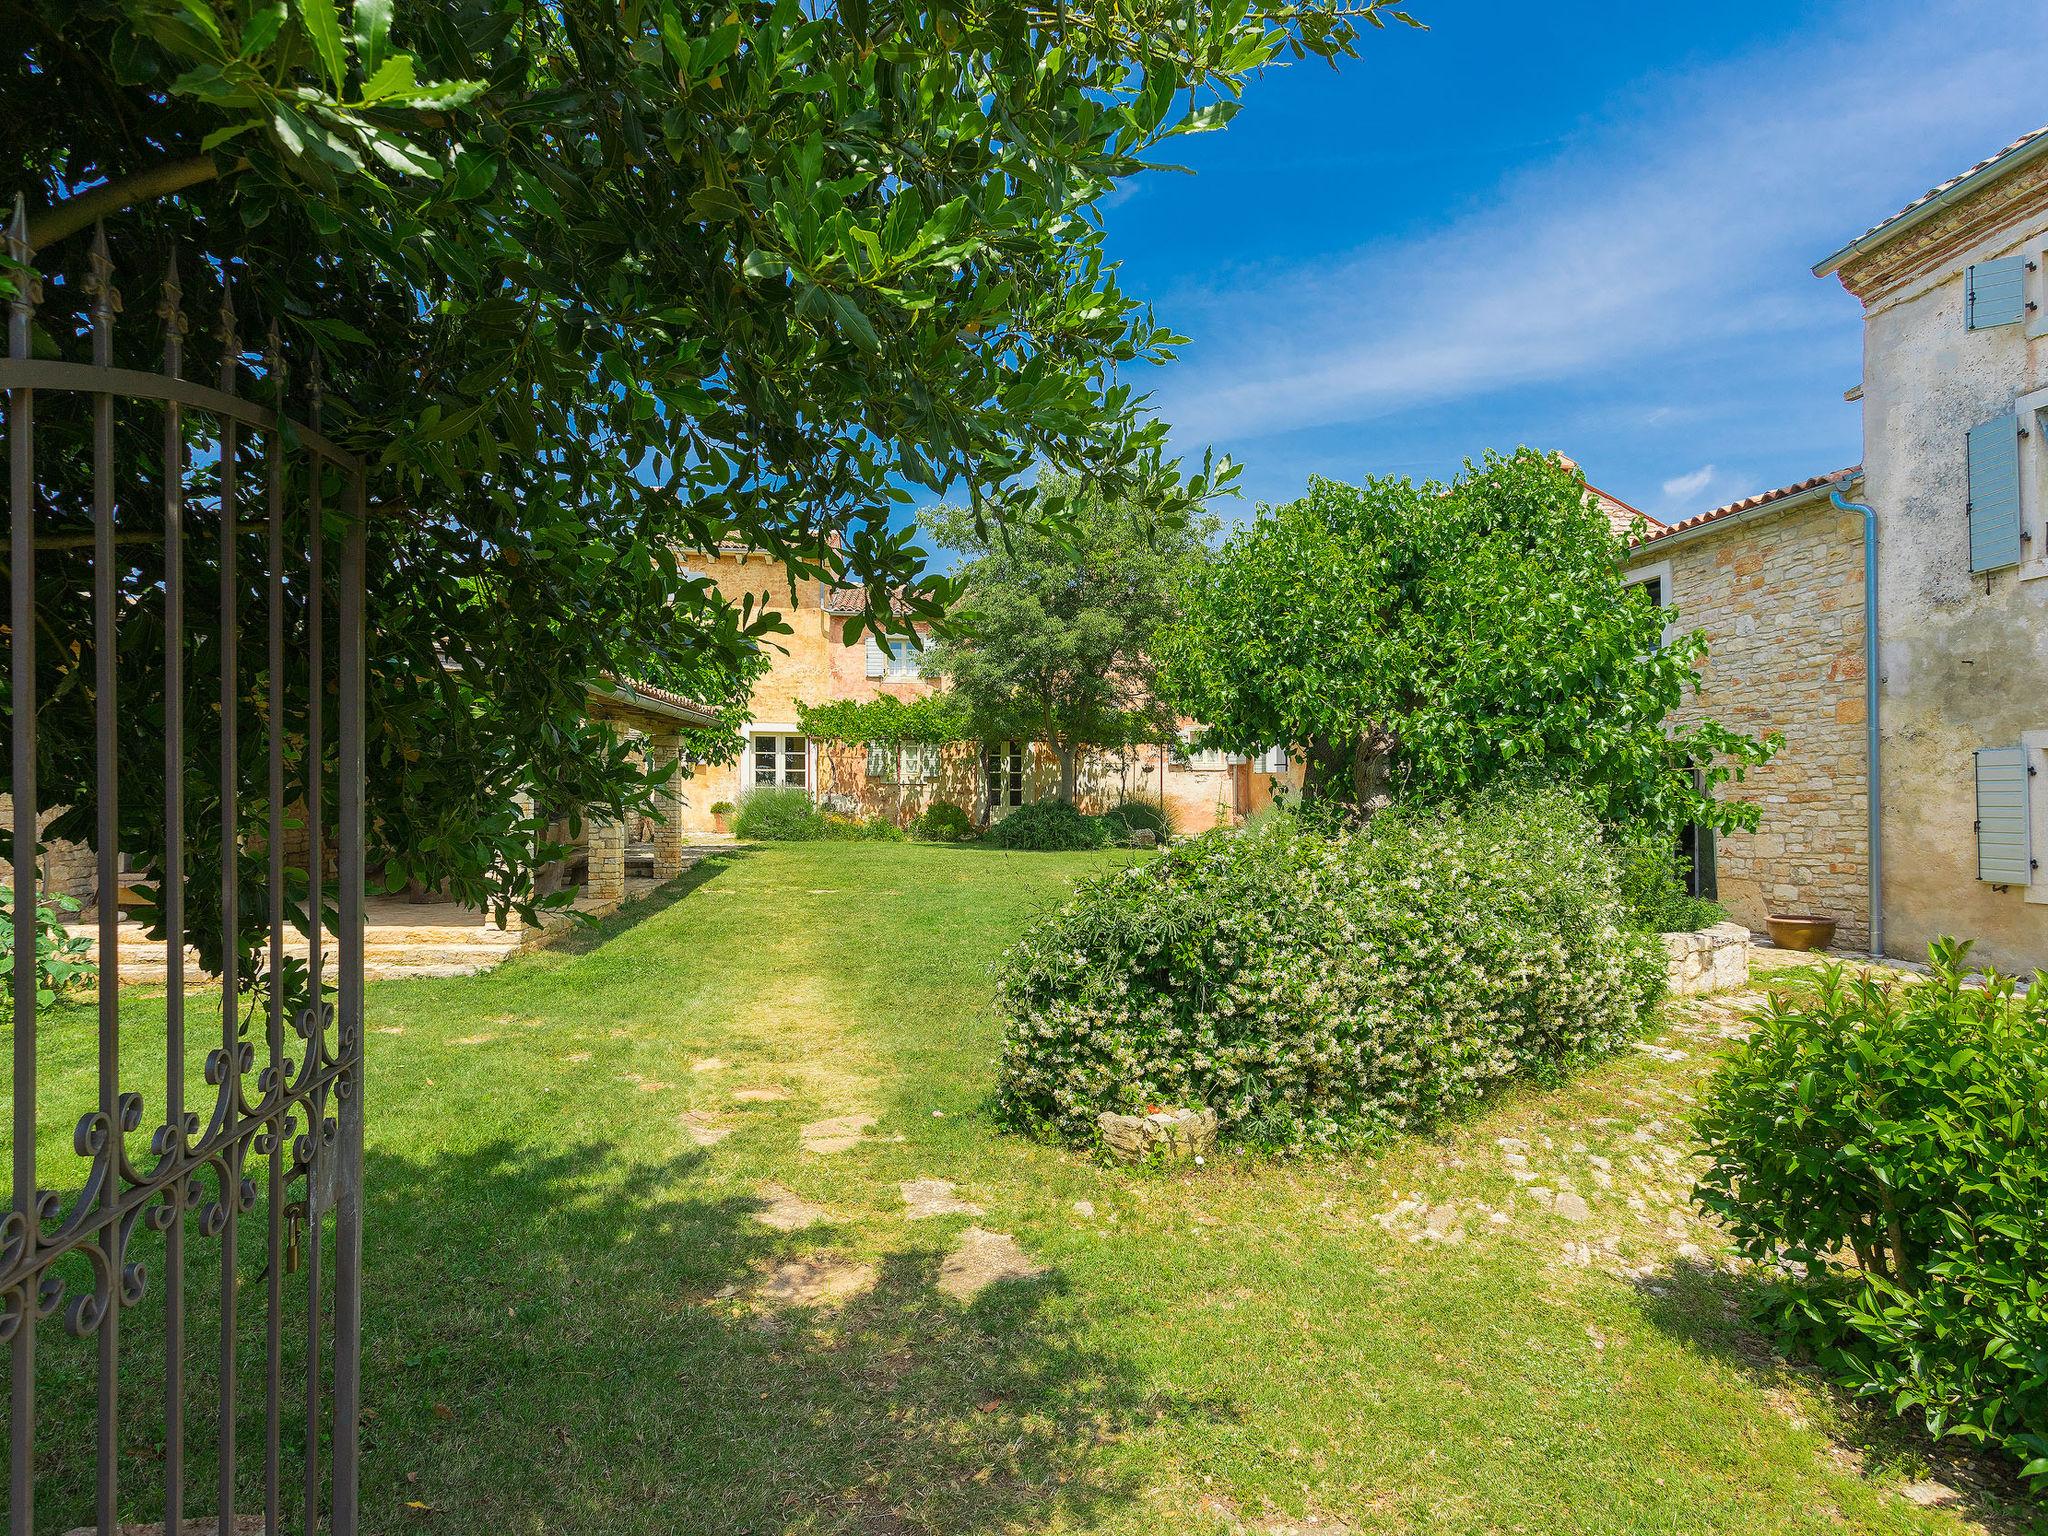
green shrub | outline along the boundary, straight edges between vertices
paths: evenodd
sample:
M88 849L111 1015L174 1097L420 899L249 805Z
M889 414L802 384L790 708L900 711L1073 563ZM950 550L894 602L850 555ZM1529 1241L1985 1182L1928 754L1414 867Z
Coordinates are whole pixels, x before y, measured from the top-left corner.
M1621 893L1634 925L1652 932L1691 932L1728 920L1727 910L1716 902L1690 894L1680 873L1678 854L1665 839L1657 836L1623 838L1616 842Z
M1554 791L1458 816L1383 813L1365 830L1332 839L1280 825L1247 833L1207 832L1151 861L1085 881L1068 901L1039 919L998 966L997 1006L1006 1027L998 1100L1011 1125L1089 1141L1097 1112L1164 1104L1214 1107L1226 1139L1337 1146L1432 1122L1503 1081L1612 1048L1636 1034L1662 983L1661 945L1626 928L1611 852L1578 802Z
M997 848L1036 851L1068 851L1101 848L1109 839L1108 829L1100 819L1086 816L1070 804L1053 799L1016 807L985 834L985 842Z
M791 787L761 787L743 794L734 825L735 834L744 838L766 841L796 841L815 840L826 835L825 820L804 790Z
M1171 839L1174 829L1170 813L1162 801L1135 799L1123 801L1102 814L1099 819L1104 825L1109 841L1128 844L1133 833L1143 831L1152 833L1159 843L1164 844Z
M967 811L956 804L943 800L933 802L914 820L910 828L910 835L918 840L937 842L961 842L971 840L975 835L975 826Z
M729 816L733 814L736 808L732 802L723 800L712 803L709 809L714 816Z
M92 980L96 969L85 957L91 952L88 939L70 934L62 924L81 909L79 902L69 897L59 896L38 900L36 911L36 983L38 1004L49 1004L65 991ZM14 895L11 888L0 885L0 1018L12 1016L14 956Z
M1919 1410L1932 1432L1983 1440L2014 1453L2038 1488L2048 1489L2048 1045L2048 984L2038 978L2025 998L2002 976L1966 986L1967 945L1944 939L1931 948L1934 975L1923 983L1850 976L1831 965L1809 989L1767 1003L1750 1038L1715 1075L1695 1126L1710 1163L1694 1197L1724 1222L1747 1257L1797 1271L1771 1293L1770 1314L1784 1344L1808 1348L1839 1381L1904 1411Z

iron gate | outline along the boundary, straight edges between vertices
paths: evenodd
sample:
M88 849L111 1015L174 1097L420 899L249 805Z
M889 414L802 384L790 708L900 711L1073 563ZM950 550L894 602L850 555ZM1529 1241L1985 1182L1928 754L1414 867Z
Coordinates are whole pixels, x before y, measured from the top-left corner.
M321 434L318 352L287 360L275 323L253 358L239 333L232 265L203 258L189 268L219 299L214 386L185 377L187 318L175 256L161 281L161 369L116 367L117 289L102 229L78 272L28 270L27 225L17 201L7 247L17 266L1 372L9 453L9 712L14 883L11 1197L0 1227L0 1340L7 1344L11 1532L158 1518L171 1533L200 1513L206 1528L356 1532L362 1219L364 466ZM97 1038L86 1041L76 1006L38 1016L36 961L37 840L89 808L98 913ZM161 933L163 1001L120 993L120 951ZM52 650L64 604L78 602L73 629L91 642ZM122 922L123 878L135 880L144 922ZM186 951L203 928L211 951L217 984ZM123 775L156 798L122 803ZM38 463L37 412L53 426ZM132 845L138 820L160 835ZM210 860L219 882L188 874Z

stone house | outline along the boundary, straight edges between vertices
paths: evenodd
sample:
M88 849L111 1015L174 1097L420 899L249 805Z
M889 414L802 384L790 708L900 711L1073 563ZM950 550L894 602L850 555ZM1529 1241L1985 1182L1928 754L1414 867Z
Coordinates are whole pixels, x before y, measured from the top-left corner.
M883 645L870 636L850 646L846 640L864 601L863 592L813 579L791 584L778 561L749 549L727 546L713 555L692 555L685 565L733 600L749 597L778 611L793 632L778 638L769 670L754 686L742 755L734 763L693 765L681 782L679 816L684 831L698 835L718 829L712 806L734 803L756 786L801 788L821 804L850 814L907 820L936 800L951 801L981 824L1057 792L1058 758L1042 743L1012 741L965 744L930 751L815 741L803 735L795 706L892 696L908 699L930 694L936 686L922 675L918 643L899 637ZM1299 773L1273 754L1255 761L1185 748L1149 746L1122 752L1087 754L1081 763L1079 802L1084 810L1103 810L1128 797L1165 801L1176 829L1189 833L1236 821L1270 800L1275 780ZM1183 737L1193 736L1193 722L1184 722Z
M1914 959L1941 933L1977 939L1977 958L2016 971L2048 966L2048 880L2039 868L2048 819L2048 418L2048 128L2026 136L1906 206L1819 263L1815 275L1836 277L1864 306L1864 375L1846 396L1863 408L1864 463L1644 533L1629 569L1708 636L1712 650L1698 707L1744 728L1782 730L1788 745L1744 790L1764 808L1757 833L1723 840L1714 860L1721 897L1744 922L1793 904L1839 917L1843 943Z

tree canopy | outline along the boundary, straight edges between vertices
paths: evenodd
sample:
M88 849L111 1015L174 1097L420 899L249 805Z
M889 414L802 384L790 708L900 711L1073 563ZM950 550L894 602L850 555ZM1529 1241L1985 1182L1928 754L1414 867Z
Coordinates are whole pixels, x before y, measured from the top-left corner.
M1178 619L1161 639L1162 682L1176 704L1207 724L1213 745L1250 754L1283 744L1307 761L1307 793L1368 813L1398 796L1460 798L1514 774L1580 785L1612 824L1666 832L1693 820L1725 828L1754 824L1756 807L1711 793L1774 749L1709 720L1673 727L1670 716L1695 690L1704 637L1695 633L1664 642L1673 614L1622 581L1622 548L1578 475L1555 458L1526 450L1487 459L1448 485L1375 477L1356 487L1317 478L1302 499L1260 513L1225 543L1217 560L1191 568Z
M1171 613L1172 595L1185 567L1203 558L1215 522L1175 504L1152 510L1054 479L1043 488L1047 503L1061 513L984 535L970 512L943 506L924 515L924 525L941 545L969 556L957 573L961 604L925 661L926 672L946 679L984 738L1041 741L1059 756L1061 800L1074 800L1081 751L1165 740L1174 733L1175 716L1155 687L1153 641Z
M526 907L541 832L505 812L514 789L615 814L647 803L645 776L582 713L589 679L631 674L741 711L747 668L781 621L686 574L681 553L737 541L773 554L796 580L823 576L866 588L876 629L936 616L951 593L890 514L922 492L956 499L975 538L1058 509L1053 483L1167 510L1195 505L1230 480L1228 465L1183 471L1130 375L1169 358L1177 339L1123 288L1102 244L1099 202L1179 134L1220 127L1238 109L1246 77L1275 61L1347 57L1387 0L1307 0L1256 9L1183 0L1097 0L1063 6L653 0L24 0L6 8L17 47L0 68L0 169L25 195L46 291L37 348L55 352L74 330L84 229L102 215L133 316L153 308L153 276L175 248L208 256L185 268L194 352L210 374L222 278L232 284L246 337L277 325L299 399L316 349L326 378L326 429L375 464L369 772L376 857L465 898ZM43 797L91 821L89 737L46 727L39 760ZM160 844L148 750L124 744L123 848ZM41 655L90 676L90 627L53 598L54 621L73 626ZM123 693L141 730L161 680L124 655ZM47 497L47 527L82 529L88 503L75 480ZM122 580L139 623L158 577L142 556ZM152 328L126 324L116 361L152 366ZM123 476L146 482L149 432L123 438ZM54 417L42 436L46 463L81 462ZM49 560L51 592L76 590L80 561ZM191 855L195 887L211 878L202 831ZM40 697L65 697L54 670Z

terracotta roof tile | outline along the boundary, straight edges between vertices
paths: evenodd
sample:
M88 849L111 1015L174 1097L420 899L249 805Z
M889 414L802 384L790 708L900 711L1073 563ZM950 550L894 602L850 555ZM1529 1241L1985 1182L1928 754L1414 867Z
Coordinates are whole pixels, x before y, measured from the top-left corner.
M1689 530L1836 483L1845 485L1860 473L1860 465L1813 477L1739 500L1652 530L1632 542L1632 547L1640 547L1671 535Z

